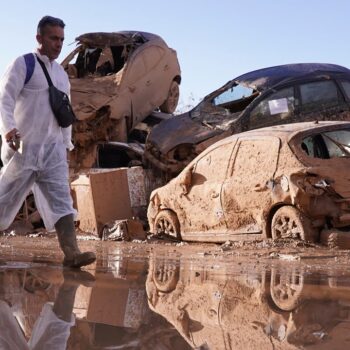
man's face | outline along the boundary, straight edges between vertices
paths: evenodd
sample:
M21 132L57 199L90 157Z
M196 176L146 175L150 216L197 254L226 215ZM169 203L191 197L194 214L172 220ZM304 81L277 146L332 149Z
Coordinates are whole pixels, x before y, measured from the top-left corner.
M36 37L39 44L39 52L44 55L45 55L51 60L57 59L61 51L64 39L64 29L59 26L54 26L48 25L44 27L42 35L38 34Z

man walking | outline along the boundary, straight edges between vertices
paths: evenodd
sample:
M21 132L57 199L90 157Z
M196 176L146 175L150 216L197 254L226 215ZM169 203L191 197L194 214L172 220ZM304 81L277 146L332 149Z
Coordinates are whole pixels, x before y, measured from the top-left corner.
M48 230L56 229L60 246L65 256L63 264L70 267L80 267L94 262L96 258L94 253L90 252L81 253L77 245L74 223L74 217L76 213L73 207L70 193L67 157L67 150L72 150L73 146L71 142L71 127L61 128L58 124L52 111L49 100L48 83L43 70L36 58L43 61L55 87L68 94L70 87L68 78L62 67L55 61L61 52L64 36L64 21L50 16L45 16L39 22L37 32L38 49L34 55L20 56L10 65L0 83L0 130L2 138L1 158L4 164L0 174L0 230L7 229L14 219L27 195L32 189L38 210Z

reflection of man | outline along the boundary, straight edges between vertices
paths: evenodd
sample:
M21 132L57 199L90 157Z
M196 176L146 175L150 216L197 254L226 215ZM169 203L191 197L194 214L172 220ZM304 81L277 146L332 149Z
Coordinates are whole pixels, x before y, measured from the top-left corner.
M66 349L67 342L70 335L70 328L75 325L75 318L72 313L76 291L80 284L88 287L92 287L94 281L94 277L86 271L70 271L64 271L64 281L61 285L56 298L54 304L48 303L44 305L40 315L33 328L29 342L27 343L22 330L13 315L13 312L8 302L4 300L4 284L0 282L0 349L3 350L20 350L33 349L37 350L41 349L60 350ZM3 273L0 276L0 281L2 282Z
M10 66L1 81L0 88L0 129L3 141L1 156L4 166L0 175L0 230L6 229L12 222L29 192L33 189L36 204L47 229L51 230L55 227L59 242L65 256L64 265L72 267L78 267L90 264L95 260L95 254L91 252L81 253L77 245L74 226L74 219L75 211L72 205L68 177L68 167L66 157L66 150L74 149L71 140L71 127L65 128L59 127L49 103L48 82L40 65L34 55L26 55L17 58ZM69 80L63 69L55 60L60 54L64 38L64 24L62 20L49 16L45 16L39 21L37 33L38 48L36 54L44 63L55 86L64 92L69 93Z

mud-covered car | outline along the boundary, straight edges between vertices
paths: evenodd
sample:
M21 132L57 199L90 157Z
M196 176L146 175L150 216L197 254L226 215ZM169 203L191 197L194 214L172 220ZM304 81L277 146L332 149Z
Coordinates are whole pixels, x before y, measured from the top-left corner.
M337 228L350 231L350 122L306 122L276 126L254 130L231 136L212 145L194 160L175 178L166 185L152 192L148 209L148 218L151 232L172 236L179 239L193 241L223 242L227 240L295 238L314 242L319 240L320 232L323 228Z
M67 72L71 83L71 94L72 106L79 122L75 123L73 129L74 142L76 149L70 161L77 163L85 162L84 167L91 167L94 158L91 154L95 143L99 141L127 141L127 137L132 130L154 110L159 108L162 112L171 113L175 111L179 97L179 85L181 81L180 69L175 50L169 48L163 39L157 35L145 32L129 31L108 33L87 33L76 38L78 46L63 60L62 65Z
M162 122L152 130L148 137L145 150L145 157L154 166L172 176L177 174L193 159L211 144L229 135L244 131L275 125L296 122L320 120L350 120L350 70L341 66L329 64L291 64L262 69L244 74L230 81L220 88L206 96L198 105L188 112L171 118Z

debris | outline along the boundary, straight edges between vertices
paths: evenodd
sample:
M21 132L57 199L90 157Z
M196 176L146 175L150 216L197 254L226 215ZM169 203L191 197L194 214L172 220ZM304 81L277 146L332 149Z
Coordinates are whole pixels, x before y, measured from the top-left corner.
M298 255L285 254L281 254L276 252L273 252L269 254L270 258L277 259L285 260L290 261L296 261L300 260L300 256Z
M140 221L133 219L132 220L128 219L129 220L118 220L105 225L102 231L102 240L126 241L135 240L133 239L140 240L146 240L146 234Z
M316 338L321 339L321 340L327 336L327 333L326 333L322 331L317 331L319 332L314 332L313 334Z
M182 246L188 245L188 243L186 242L182 242L184 241L177 243L176 245L177 247Z
M224 251L228 251L232 249L233 245L233 242L232 242L228 240L229 241L227 241L223 244L221 245L221 249L224 253Z
M146 216L146 199L149 183L147 183L145 171L140 167L133 167L131 168L105 169L92 169L85 174L81 174L76 180L72 182L72 187L75 199L75 205L78 210L79 229L85 232L90 232L100 237L104 224L118 220L130 219L134 217L140 217L141 219Z
M320 237L320 240L322 244L326 245L331 248L350 249L350 232L344 232L333 228L331 229L326 229L322 230Z
M38 232L36 233L32 233L28 235L29 238L33 238L42 237L44 236L44 233L42 232Z

